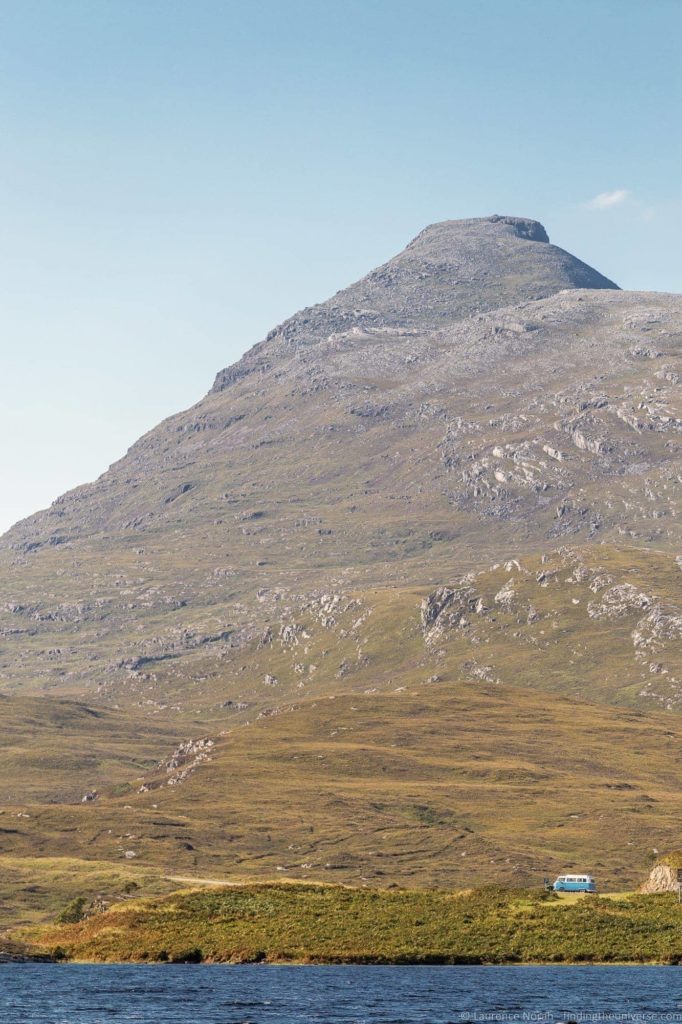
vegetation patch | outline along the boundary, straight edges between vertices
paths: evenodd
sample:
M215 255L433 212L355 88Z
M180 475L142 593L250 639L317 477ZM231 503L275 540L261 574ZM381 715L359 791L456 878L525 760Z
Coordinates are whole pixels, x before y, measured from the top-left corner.
M57 925L19 935L42 952L54 952L75 960L184 962L419 963L467 964L539 963L682 962L682 910L673 894L654 896L632 895L615 900L591 895L571 903L543 890L515 890L490 887L457 893L432 890L377 890L325 885L267 883L197 891L181 891L166 897L131 901L71 925Z

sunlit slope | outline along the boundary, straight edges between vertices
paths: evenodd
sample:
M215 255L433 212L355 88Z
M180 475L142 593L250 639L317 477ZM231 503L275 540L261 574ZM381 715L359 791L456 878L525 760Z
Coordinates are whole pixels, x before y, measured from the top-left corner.
M11 826L2 832L4 854L75 857L137 866L183 877L227 879L288 877L356 883L460 886L492 880L532 884L561 869L592 870L603 884L619 890L640 881L652 848L671 849L678 841L682 803L678 783L682 726L677 717L604 707L499 684L429 682L383 692L303 701L217 736L204 759L193 754L137 778L125 796L105 795L85 805L8 805L1 820Z
M148 772L179 739L180 729L156 723L145 722L119 711L70 701L45 698L10 697L0 695L0 717L2 732L0 747L0 815L6 805L21 801L67 804L81 801L88 794L104 791L111 792L118 786L126 789L135 773Z
M679 964L682 953L682 926L675 896L633 897L617 900L592 897L569 904L542 890L509 891L493 887L456 893L404 890L395 892L300 885L254 885L220 890L180 892L161 899L138 901L71 926L24 933L42 948L74 959L178 962L423 963L477 964L482 963L607 963L621 962Z
M117 863L67 857L41 857L0 855L0 948L5 948L5 929L37 923L52 922L74 900L84 897L86 907L100 909L134 897L170 893L177 888L177 883L163 877L157 869L141 868L128 861Z
M164 875L335 880L364 884L462 885L489 880L530 882L561 868L586 867L620 888L641 876L649 850L678 848L678 712L682 699L680 486L682 478L682 298L624 291L550 243L536 221L491 218L433 226L388 264L323 304L298 313L219 376L203 401L154 428L96 482L78 488L7 533L0 543L0 704L6 728L0 747L0 857L31 859L40 893L24 893L11 911L35 915L75 889L48 861L112 865L106 892L115 895L120 868L141 869L155 885Z
M679 459L682 302L677 296L620 292L581 270L563 277L566 256L542 240L542 230L502 219L434 231L391 265L326 303L297 315L220 376L213 390L198 405L158 425L95 483L76 489L5 535L0 550L0 686L131 700L130 672L148 674L147 707L192 700L198 660L204 677L236 665L264 629L268 597L293 610L326 593L352 593L375 587L435 586L502 560L542 555L561 545L612 544L678 555ZM184 693L166 685L166 674L185 680Z
M221 618L219 608L199 613L189 604L173 613L179 624L171 629L154 616L142 620L113 667L104 672L97 666L112 656L121 633L106 634L106 621L90 636L85 628L70 626L80 643L69 651L62 635L61 665L68 659L74 668L55 679L49 690L77 696L90 687L99 700L120 704L128 713L154 719L240 721L296 697L387 687L393 679L414 683L435 675L450 679L499 680L593 700L676 710L682 698L682 570L672 552L620 545L551 548L544 556L523 556L474 568L441 566L438 585L410 584L403 580L358 589L340 575L325 590L308 577L309 590L274 585L260 587L250 602L237 602L231 618ZM41 687L34 671L46 660L28 650L24 662L12 662L16 678L36 691ZM154 633L140 640L144 620ZM38 647L48 638L36 637L24 642ZM78 664L94 666L79 672Z

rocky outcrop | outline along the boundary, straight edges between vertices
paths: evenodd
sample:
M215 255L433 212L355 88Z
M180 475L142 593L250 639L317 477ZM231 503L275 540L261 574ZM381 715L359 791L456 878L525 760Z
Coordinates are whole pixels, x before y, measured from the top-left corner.
M644 649L656 652L668 641L682 641L682 615L656 605L649 614L637 623L637 628L632 632L633 643L636 648Z
M270 368L264 357L319 343L334 336L346 336L351 332L437 328L453 319L549 295L571 288L617 289L617 285L581 261L550 243L545 229L539 222L524 218L496 215L484 218L446 221L427 226L402 252L326 302L306 308L272 330L264 340L235 365L219 371L212 391L220 392L257 371ZM512 317L502 328L512 333L523 333L529 329L526 323ZM371 402L352 409L359 416L380 416Z
M599 619L603 618L616 619L623 617L634 611L642 611L648 609L652 602L651 597L629 583L614 586L602 593L599 601L588 603L588 615L592 618Z
M361 625L373 588L419 587L419 596L444 584L459 595L436 595L425 608L423 627L433 641L447 628L471 645L488 643L491 630L544 623L522 642L543 645L562 581L543 569L533 599L515 576L513 587L467 593L462 575L514 557L535 559L556 548L556 538L575 546L601 541L678 552L681 442L682 300L674 296L627 293L550 242L541 224L524 218L495 216L430 225L395 257L324 303L299 311L224 373L206 398L151 430L97 481L69 493L0 539L0 685L33 687L155 709L247 704L300 688L347 631L355 649L338 653L332 678L345 660L360 681L366 655L357 649L373 631ZM666 602L664 615L637 626L655 607L631 607L628 596L603 595L595 588L591 610L609 631L637 629L637 650L668 669L666 649L678 641L674 602ZM643 663L622 683L643 702L671 687L676 668L654 673ZM666 359L635 359L630 351L653 344ZM328 635L323 647L309 636L319 624ZM271 654L250 668L253 651ZM620 573L611 585L635 582Z
M640 888L640 892L650 894L669 892L677 892L682 879L682 867L678 867L671 863L666 863L663 859L653 867L647 880ZM682 865L682 858L679 863Z
M421 605L421 623L425 638L428 642L444 631L464 624L466 614L471 613L476 613L480 600L470 587L466 586L457 588L440 587L423 599Z
M169 757L161 762L157 767L166 774L165 784L171 787L180 785L186 781L200 765L210 760L215 743L213 739L206 737L195 740L190 739L179 744ZM142 784L139 790L140 794L152 790L165 783L157 778ZM137 856L133 851L127 851L124 856Z

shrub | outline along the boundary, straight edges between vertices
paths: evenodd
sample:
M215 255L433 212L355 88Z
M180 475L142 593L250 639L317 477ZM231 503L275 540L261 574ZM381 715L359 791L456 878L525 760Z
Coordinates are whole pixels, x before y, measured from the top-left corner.
M83 920L86 914L87 899L83 895L75 898L67 904L57 916L55 920L55 924L74 924Z

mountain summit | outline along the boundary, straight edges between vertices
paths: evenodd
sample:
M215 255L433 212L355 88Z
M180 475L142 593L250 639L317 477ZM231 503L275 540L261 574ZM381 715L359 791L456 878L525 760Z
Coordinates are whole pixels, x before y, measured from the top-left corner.
M287 352L350 329L387 328L434 330L467 315L548 296L567 288L617 289L617 285L569 253L549 243L547 232L538 221L499 215L493 217L439 222L424 229L402 252L326 302L303 310L269 333L266 346L258 346L241 363L218 373L213 390L220 390L249 368L250 358L270 352Z
M679 598L682 501L682 297L625 291L549 241L543 226L530 219L491 217L429 226L397 256L326 302L295 314L225 371L202 401L156 426L94 483L77 488L14 528L0 541L0 689L5 747L0 753L0 800L17 811L2 839L7 854L116 862L129 857L163 875L288 877L459 886L485 880L527 882L599 855L600 880L622 888L640 872L643 848L678 849L682 797L669 786L682 706L682 609Z

